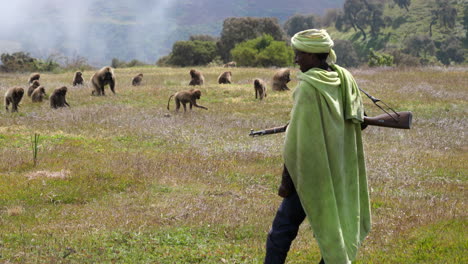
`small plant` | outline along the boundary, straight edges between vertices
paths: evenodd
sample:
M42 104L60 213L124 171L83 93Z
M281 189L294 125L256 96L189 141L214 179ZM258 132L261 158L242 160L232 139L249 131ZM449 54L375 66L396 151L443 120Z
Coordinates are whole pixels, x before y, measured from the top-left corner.
M34 166L36 166L37 162L38 145L39 143L39 134L35 133L34 136L31 136L31 149L32 147L33 158Z

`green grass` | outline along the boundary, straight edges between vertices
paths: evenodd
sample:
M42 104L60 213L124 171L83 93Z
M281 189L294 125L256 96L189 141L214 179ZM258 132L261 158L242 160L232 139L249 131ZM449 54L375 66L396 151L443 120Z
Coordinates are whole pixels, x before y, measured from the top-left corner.
M292 104L291 92L272 92L269 85L275 69L232 68L233 85L218 85L215 80L224 68L201 68L207 83L201 87L202 97L198 103L209 108L177 113L166 109L168 97L174 92L189 88L189 68L168 68L142 67L116 70L117 80L116 95L109 93L104 97L93 97L89 87L70 87L72 73L42 74L41 81L49 95L54 88L64 85L69 87L67 99L72 108L52 110L47 103L33 104L28 96L24 97L18 113L0 112L0 263L262 263L265 239L276 210L281 200L276 194L282 167L281 153L284 134L253 138L247 136L251 129L261 129L286 124ZM361 88L390 104L398 111L410 110L414 113L413 128L409 130L369 127L363 133L372 209L372 230L359 252L357 263L467 263L466 200L468 147L465 138L468 109L467 68L446 68L372 69L362 68L351 70ZM320 261L320 253L308 223L304 223L288 257L288 263L314 263ZM0 93L12 86L26 87L27 74L10 74L0 73ZM253 81L261 77L269 84L266 98L262 102L254 99ZM31 135L40 134L36 167L31 154ZM132 77L140 72L144 74L143 85L136 88L130 85ZM372 116L381 113L365 98L366 111ZM293 90L297 82L295 69L289 87ZM86 80L93 72L84 72Z

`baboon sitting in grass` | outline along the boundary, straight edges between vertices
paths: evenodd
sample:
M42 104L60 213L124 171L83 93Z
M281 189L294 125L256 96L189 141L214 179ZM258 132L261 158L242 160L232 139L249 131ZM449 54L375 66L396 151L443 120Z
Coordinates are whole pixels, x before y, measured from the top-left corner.
M82 72L78 71L76 72L75 72L73 80L73 86L82 85L83 85L84 80L82 76Z
M51 108L56 109L62 107L66 107L66 106L70 107L66 100L67 87L63 86L54 90L49 99Z
M174 94L169 97L168 102L167 109L170 110L169 106L171 98L174 96L175 98L176 107L176 111L179 111L180 107L181 103L182 104L184 108L184 112L186 112L186 104L189 103L190 109L191 111L193 106L207 110L209 109L205 107L197 104L195 100L200 99L201 95L201 91L197 89L189 89L191 90L181 91Z
M204 83L204 77L201 72L198 71L194 69L191 69L190 72L191 77L191 81L190 81L189 85L194 85L192 86L199 85L203 85Z
M227 71L223 73L218 77L218 83L221 84L231 84L231 80L232 74L230 71Z

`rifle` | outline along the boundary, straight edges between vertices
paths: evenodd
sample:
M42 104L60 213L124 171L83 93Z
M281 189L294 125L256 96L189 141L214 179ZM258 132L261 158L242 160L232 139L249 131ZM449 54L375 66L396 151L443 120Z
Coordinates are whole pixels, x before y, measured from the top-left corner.
M363 124L366 125L378 126L385 127L401 129L410 129L412 122L412 113L408 111L397 112L382 101L374 97L363 90L359 88L367 97L371 99L374 104L386 113L373 117L364 116L364 120ZM286 125L278 127L271 128L263 130L255 131L251 129L249 136L259 136L278 133L285 132L288 125L287 123ZM378 102L382 103L388 110L388 111L378 104Z

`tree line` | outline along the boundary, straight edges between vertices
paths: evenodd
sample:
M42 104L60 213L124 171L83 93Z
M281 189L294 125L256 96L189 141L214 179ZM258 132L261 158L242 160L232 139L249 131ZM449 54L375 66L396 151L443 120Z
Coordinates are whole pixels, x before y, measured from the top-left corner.
M191 36L189 40L175 42L171 53L157 61L158 65L182 66L220 64L234 60L241 66L265 67L274 66L280 67L292 65L291 53L288 45L289 38L297 32L312 28L325 28L331 31L335 31L344 35L349 32L353 33L351 38L335 38L335 50L338 55L338 64L347 67L353 67L365 64L372 66L406 65L411 66L442 64L447 65L465 62L468 34L462 36L455 34L455 30L460 27L468 32L468 4L463 7L463 21L457 22L458 11L455 0L433 0L429 5L428 13L429 21L425 26L428 31L424 34L407 35L399 45L392 44L390 40L395 29L406 23L404 16L396 17L385 15L385 8L399 8L407 12L411 12L411 0L346 0L342 9L336 9L328 10L324 16L298 14L291 16L282 26L276 18L255 18L251 17L229 18L224 21L220 36L197 35ZM433 36L433 27L437 27L442 34L435 38Z

